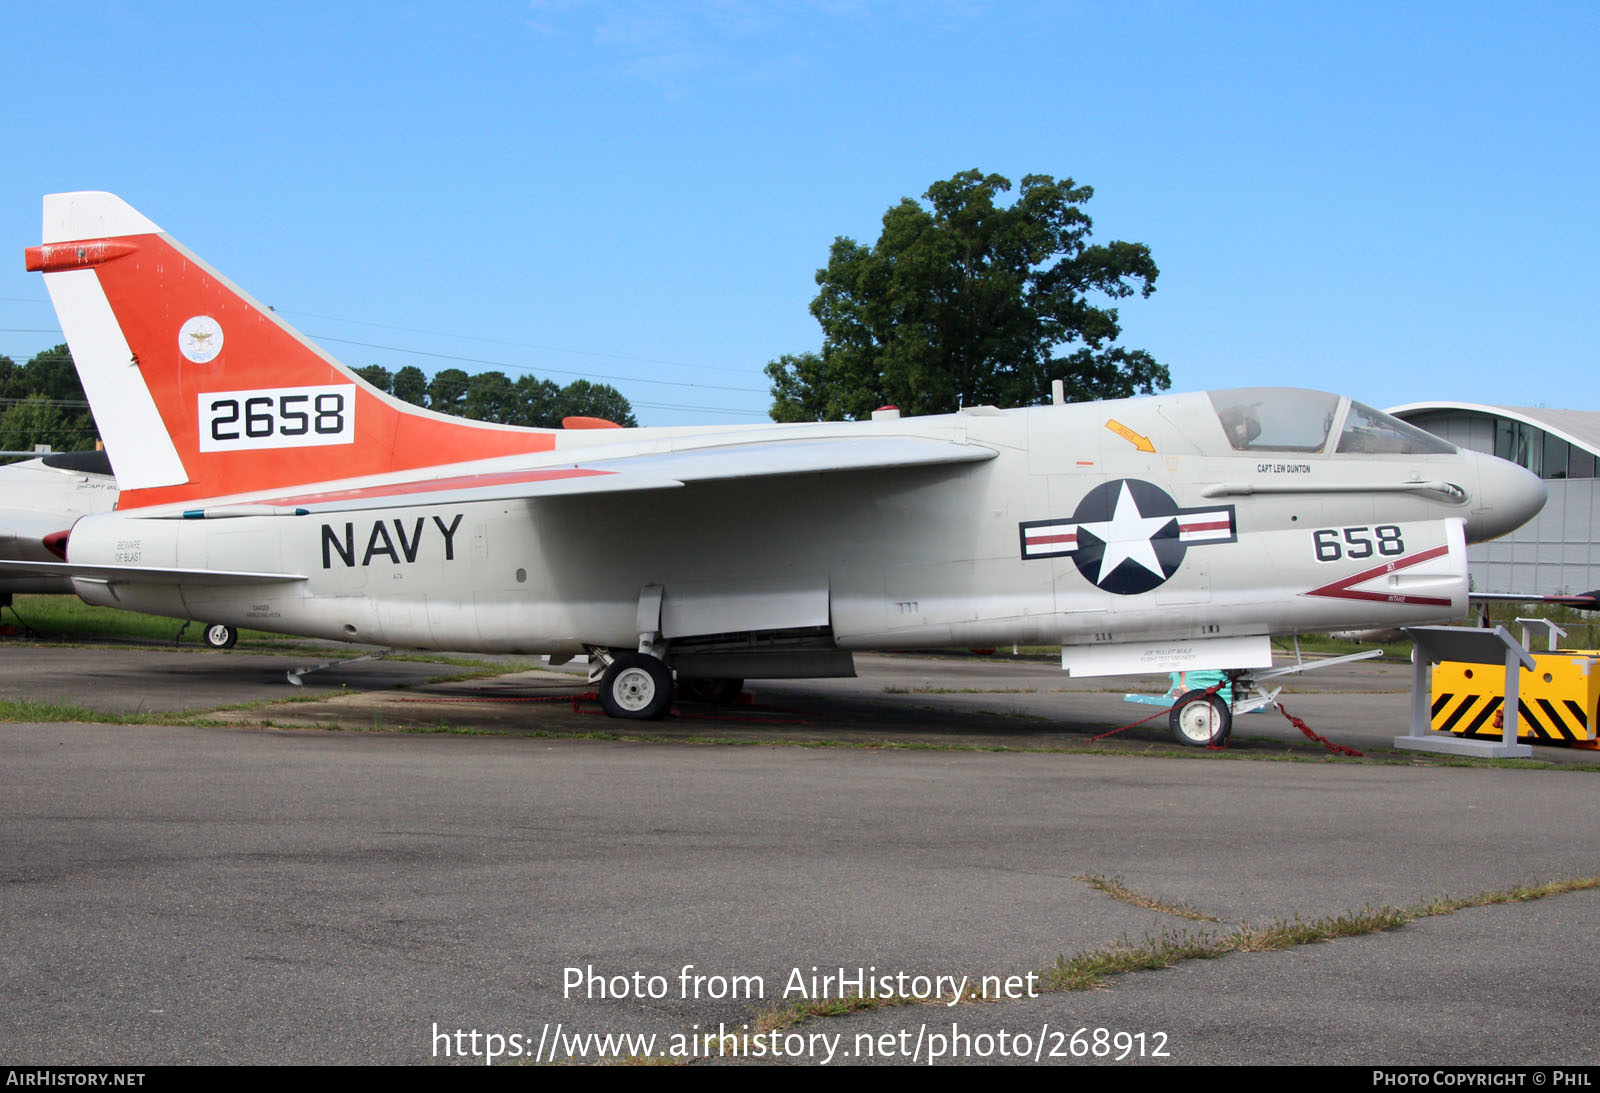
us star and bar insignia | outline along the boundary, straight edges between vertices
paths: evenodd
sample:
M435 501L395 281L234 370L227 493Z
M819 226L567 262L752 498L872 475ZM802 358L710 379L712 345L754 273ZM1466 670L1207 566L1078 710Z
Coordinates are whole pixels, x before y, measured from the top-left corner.
M1161 586L1178 570L1189 547L1237 541L1234 506L1183 509L1160 487L1139 479L1117 479L1097 485L1084 496L1071 518L1020 523L1019 528L1023 560L1070 556L1084 577L1099 588L1120 595L1134 595Z

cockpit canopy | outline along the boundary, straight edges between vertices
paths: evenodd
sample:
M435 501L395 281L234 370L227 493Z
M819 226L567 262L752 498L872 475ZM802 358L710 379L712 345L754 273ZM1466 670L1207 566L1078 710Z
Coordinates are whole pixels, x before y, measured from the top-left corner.
M1208 393L1229 442L1236 451L1320 453L1327 451L1330 435L1339 438L1333 450L1341 455L1355 453L1397 455L1453 454L1458 450L1449 443L1374 408L1333 394L1292 388L1260 387L1213 391ZM1335 422L1342 428L1335 434Z

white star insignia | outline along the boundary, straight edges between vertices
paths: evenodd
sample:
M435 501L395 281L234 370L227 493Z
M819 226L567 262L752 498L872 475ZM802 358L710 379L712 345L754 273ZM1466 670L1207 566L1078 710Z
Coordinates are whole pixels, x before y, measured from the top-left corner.
M1095 584L1101 584L1124 561L1132 561L1158 577L1166 577L1154 549L1153 536L1173 520L1173 516L1143 517L1124 480L1121 487L1111 519L1107 521L1080 524L1080 529L1102 540L1106 545Z

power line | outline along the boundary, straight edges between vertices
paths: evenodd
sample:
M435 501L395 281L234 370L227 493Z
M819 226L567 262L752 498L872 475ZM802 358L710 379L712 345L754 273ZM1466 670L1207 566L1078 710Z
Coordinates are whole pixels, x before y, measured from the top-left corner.
M699 413L708 413L739 416L745 416L765 419L769 417L767 411L754 411L723 408L642 402L634 402L630 402L630 406L653 409L678 410Z
M767 394L762 389L612 375L551 368L540 368L501 361L399 347L322 335L307 334L317 340L414 356L492 366L530 375L551 374L603 380L627 384L649 384L740 393ZM305 312L287 312L387 329L465 339L619 360L630 360L681 367L704 368L725 371L740 371L735 369L605 353L570 350L553 347L483 338L351 320ZM765 418L766 412L723 407L639 402L633 404L645 408ZM0 328L0 333L48 333L61 335L59 328ZM88 403L76 400L47 400L47 404L87 408ZM23 400L0 399L0 406ZM16 357L23 354L1 354ZM18 298L0 297L25 302Z
M461 340L467 340L544 351L679 367L730 372L744 374L746 369L596 351L591 351L471 335L371 322L290 309L280 309L279 314L289 314L370 327Z
M532 343L358 320L293 309L272 309L280 314L293 315L389 330L513 347L623 361L632 361L665 366L746 374L748 369L614 353ZM424 355L421 351L406 350L325 336L323 340L374 348L381 348ZM59 328L0 328L0 333L61 333ZM0 297L13 302L44 303L48 301L11 297ZM559 374L581 376L585 373L548 369ZM452 358L474 363L489 363L466 357ZM757 389L743 388L719 388L730 390L761 392ZM641 380L637 382L665 382Z
M366 348L480 365L488 365L531 374L546 374L565 375L583 378L595 378L631 384L637 383L663 385L696 389L766 394L762 389L692 383L687 381L673 381L546 368L536 369L530 366L489 359L411 349L308 333L307 336L318 340Z

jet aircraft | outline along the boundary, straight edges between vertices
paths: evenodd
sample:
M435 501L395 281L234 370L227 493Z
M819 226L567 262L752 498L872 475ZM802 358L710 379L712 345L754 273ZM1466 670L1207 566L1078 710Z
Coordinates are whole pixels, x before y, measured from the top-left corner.
M0 467L0 560L45 561L65 558L65 545L72 525L83 515L110 512L116 507L118 490L109 459L104 450L57 452ZM72 594L75 590L70 576L0 572L0 605L10 605L13 594ZM223 624L202 624L202 640L211 648L232 648L238 637L236 628Z
M114 506L118 490L106 453L98 451L52 453L0 467L0 559L26 561L63 561L68 530L83 515L110 512ZM70 577L0 573L0 596L21 593L72 593Z
M1454 446L1342 395L1285 388L1251 388L1006 410L978 405L948 416L902 417L890 407L861 422L706 427L522 429L448 418L376 391L113 194L87 192L45 197L43 245L27 248L26 267L43 273L123 491L117 512L82 517L71 530L66 561L30 570L68 577L86 601L311 636L411 647L592 656L603 707L615 717L654 718L668 709L674 682L734 694L741 679L852 674L855 650L1057 643L1072 674L1226 668L1242 679L1271 662L1269 637L1301 631L1433 623L1463 616L1469 595L1464 544L1505 534L1538 512L1545 487L1522 467ZM1196 691L1173 707L1172 730L1186 744L1225 737L1229 710L1211 693Z

